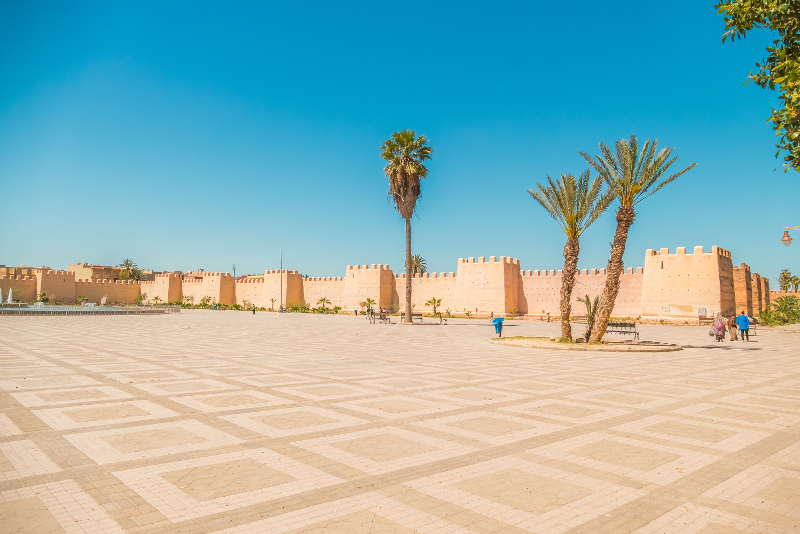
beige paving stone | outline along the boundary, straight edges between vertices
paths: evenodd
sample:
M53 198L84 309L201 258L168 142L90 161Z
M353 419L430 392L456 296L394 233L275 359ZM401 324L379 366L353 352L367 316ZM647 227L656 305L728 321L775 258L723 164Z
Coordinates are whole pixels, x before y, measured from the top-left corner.
M339 483L341 479L275 452L262 448L162 464L116 472L115 476L132 488L156 509L173 522L215 514L285 497Z
M473 452L474 448L458 443L431 437L423 434L389 426L385 427L295 442L294 445L372 474L380 474L420 465Z
M494 333L489 321L452 319L443 327L371 325L361 317L189 310L178 315L154 317L23 317L0 324L0 533L7 525L32 531L162 533L170 532L473 533L487 534L631 532L709 534L798 532L800 506L794 497L800 493L800 360L796 359L797 335L766 328L757 343L717 345L708 341L707 328L639 325L644 339L683 343L683 352L655 354L568 353L495 346L486 342ZM558 323L514 321L515 334L547 336L559 334Z
M255 432L274 438L298 435L311 432L329 431L365 423L369 421L328 410L312 407L300 407L267 411L243 413L221 417L226 420Z

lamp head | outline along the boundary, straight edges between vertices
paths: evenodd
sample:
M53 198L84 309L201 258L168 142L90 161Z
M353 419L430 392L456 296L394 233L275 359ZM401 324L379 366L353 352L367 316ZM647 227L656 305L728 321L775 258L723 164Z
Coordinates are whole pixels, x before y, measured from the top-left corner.
M793 240L794 239L790 237L788 233L788 230L784 230L784 234L781 240L781 241L786 247L790 246Z

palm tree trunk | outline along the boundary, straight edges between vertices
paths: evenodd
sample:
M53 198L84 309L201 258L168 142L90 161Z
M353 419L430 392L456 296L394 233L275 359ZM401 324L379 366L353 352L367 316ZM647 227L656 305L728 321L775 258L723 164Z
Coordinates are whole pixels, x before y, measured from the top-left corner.
M563 254L565 259L562 278L560 308L561 314L561 337L568 340L572 341L572 334L570 321L571 309L571 301L572 293L575 282L576 269L579 255L579 242L577 238L569 238L564 248Z
M616 214L617 226L611 250L611 257L608 263L606 282L599 307L596 313L595 325L591 337L591 341L600 341L605 333L613 309L620 285L620 279L623 269L623 257L629 230L635 219L635 212L632 206L620 206Z
M411 315L412 309L412 286L411 288L412 280L411 246L411 231L410 218L405 218L406 226L406 284L405 291L406 303L405 314L403 322L410 324L412 323L412 319Z

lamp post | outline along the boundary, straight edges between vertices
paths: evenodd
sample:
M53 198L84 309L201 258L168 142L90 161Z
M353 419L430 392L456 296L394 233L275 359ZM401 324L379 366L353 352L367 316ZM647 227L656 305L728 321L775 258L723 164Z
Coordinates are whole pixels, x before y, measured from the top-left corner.
M784 227L784 234L781 240L781 241L786 247L790 246L793 240L794 239L789 236L788 231L789 229L800 230L800 227L797 226L793 227Z

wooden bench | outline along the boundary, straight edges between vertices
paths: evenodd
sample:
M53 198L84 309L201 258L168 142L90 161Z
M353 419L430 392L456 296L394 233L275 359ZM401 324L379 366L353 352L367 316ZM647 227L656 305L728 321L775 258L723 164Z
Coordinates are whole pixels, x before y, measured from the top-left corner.
M699 325L711 325L715 322L715 317L713 316L698 316Z
M587 324L587 316L582 316L578 315L580 316L573 316L571 322L577 324Z
M418 319L421 324L423 319L423 314L421 313L416 313L412 312L411 314L411 318L412 322L417 319ZM405 314L404 312L401 312L401 320L404 318Z
M633 335L635 340L639 340L639 334L636 328L635 322L630 323L628 322L609 322L605 333L628 334Z

